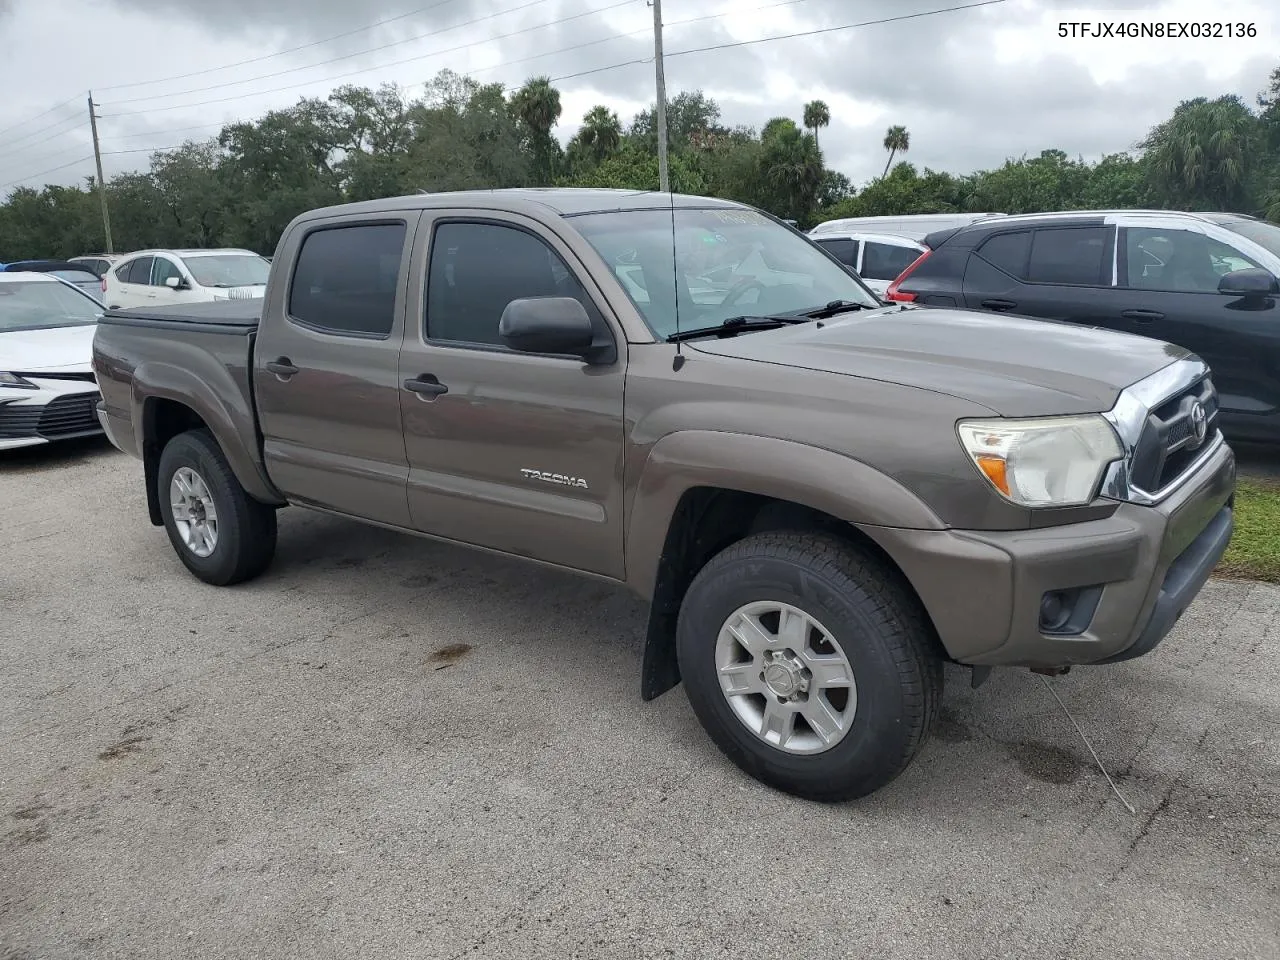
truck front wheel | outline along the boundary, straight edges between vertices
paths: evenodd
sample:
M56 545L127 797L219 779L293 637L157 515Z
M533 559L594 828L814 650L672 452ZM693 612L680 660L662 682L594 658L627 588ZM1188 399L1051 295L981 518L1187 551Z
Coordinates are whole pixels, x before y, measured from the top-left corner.
M900 775L926 741L942 693L942 666L924 610L906 585L875 556L830 536L772 531L744 539L715 556L695 577L682 603L677 630L677 649L681 674L694 711L712 740L744 771L772 787L809 799L834 802L867 795Z
M198 578L213 585L229 585L255 578L267 568L274 554L277 532L275 509L251 498L236 478L215 438L205 429L181 433L170 440L162 451L158 465L157 492L165 527L172 545L184 565Z

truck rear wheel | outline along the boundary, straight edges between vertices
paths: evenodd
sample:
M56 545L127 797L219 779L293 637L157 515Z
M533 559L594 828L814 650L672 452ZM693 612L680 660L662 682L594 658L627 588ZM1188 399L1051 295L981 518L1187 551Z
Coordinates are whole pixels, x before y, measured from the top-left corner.
M677 628L677 650L682 677L695 714L711 738L745 772L777 789L812 800L835 802L867 795L899 776L925 743L942 694L942 666L924 610L906 585L879 559L831 536L771 531L744 539L715 556L696 576L683 601Z
M277 530L275 509L251 498L237 480L216 440L206 429L188 431L172 438L162 451L158 467L157 491L166 531L179 558L194 575L205 582L219 586L235 584L259 576L270 563L275 550Z

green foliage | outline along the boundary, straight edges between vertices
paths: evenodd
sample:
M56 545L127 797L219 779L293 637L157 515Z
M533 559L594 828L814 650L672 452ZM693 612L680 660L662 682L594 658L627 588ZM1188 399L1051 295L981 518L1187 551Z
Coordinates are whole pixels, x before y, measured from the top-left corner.
M553 132L562 115L561 95L546 77L535 77L513 92L444 69L428 82L421 98L409 98L396 86L337 88L325 99L309 98L251 121L226 126L217 137L152 156L148 170L116 176L106 186L116 250L159 246L244 246L269 254L291 218L315 206L427 191L550 185L657 190L656 109L642 110L628 126L604 104L588 109L576 134L562 147ZM757 130L724 125L718 104L700 90L678 93L667 105L672 189L739 200L806 225L836 217L960 211L1028 211L1145 207L1236 211L1280 218L1280 71L1278 67L1252 110L1237 97L1187 100L1143 138L1139 154L1116 153L1093 164L1051 148L965 175L917 168L901 159L911 146L907 128L892 124L881 142L888 155L883 173L858 189L846 176L826 166L818 141L819 130L831 124L830 108L819 99L801 105L798 118L776 117ZM0 207L0 260L45 256L65 257L104 249L99 201L91 180L80 187L17 188Z

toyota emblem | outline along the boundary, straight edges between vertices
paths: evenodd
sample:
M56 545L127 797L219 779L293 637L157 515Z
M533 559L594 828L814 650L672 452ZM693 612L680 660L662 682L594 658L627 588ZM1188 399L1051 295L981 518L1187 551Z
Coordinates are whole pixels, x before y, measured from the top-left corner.
M1205 441L1207 433L1207 414L1203 404L1196 400L1191 406L1189 413L1189 423L1195 439L1195 446L1199 446Z

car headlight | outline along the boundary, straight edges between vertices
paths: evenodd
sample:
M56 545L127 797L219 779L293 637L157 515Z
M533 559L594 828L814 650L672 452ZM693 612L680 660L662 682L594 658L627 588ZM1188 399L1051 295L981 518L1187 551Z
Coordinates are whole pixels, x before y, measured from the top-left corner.
M37 385L30 382L15 374L7 372L0 372L0 387L10 387L32 389L39 389Z
M1029 507L1054 507L1086 504L1094 497L1107 466L1124 454L1120 442L1111 425L1100 414L1029 419L964 420L957 424L960 441L979 471L1003 497L1019 505Z

